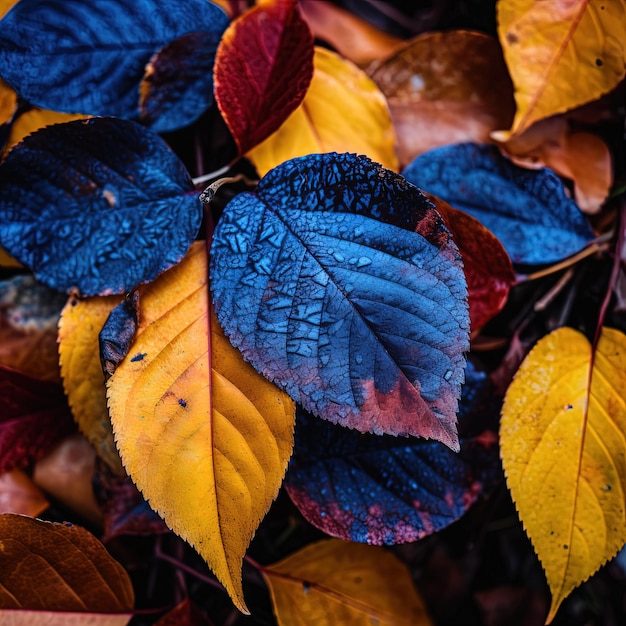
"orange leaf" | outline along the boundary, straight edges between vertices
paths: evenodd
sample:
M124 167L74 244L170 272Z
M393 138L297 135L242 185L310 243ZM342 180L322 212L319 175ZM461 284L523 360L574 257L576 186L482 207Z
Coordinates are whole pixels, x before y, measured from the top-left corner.
M46 522L19 515L3 514L0 518L0 605L3 609L26 609L48 611L68 611L85 612L128 613L132 608L134 600L132 584L124 568L110 556L102 544L87 531L75 525Z
M0 124L5 124L11 121L17 109L17 94L5 81L0 78ZM1 5L0 7L0 14L1 12Z
M314 36L329 43L340 55L360 66L366 65L373 61L385 58L404 45L404 40L390 35L350 12L326 0L300 0L300 9Z
M19 469L14 469L10 471L0 474L0 513L11 513L27 515L33 517L38 515L48 508L49 504L44 495L41 491L23 471Z
M446 32L428 33L415 38L389 58L368 68L368 73L387 98L398 140L398 157L403 168L420 154L440 146L469 141L484 143L490 141L490 131L509 127L514 113L513 89L498 42L492 37L472 31L454 30Z
M614 89L625 75L626 47L626 4L620 0L557 0L553 2L539 2L535 0L500 0L497 5L498 31L508 68L514 83L517 111L511 129L517 135L540 119L569 110L596 99Z
M83 612L43 611L17 610L0 610L0 620L3 626L45 626L125 626L132 619L132 614L92 613Z
M110 412L118 446L125 467L154 510L160 514L171 529L186 540L203 556L229 593L240 610L246 612L241 583L242 560L253 534L279 490L293 446L294 406L288 396L258 374L226 339L209 309L206 246L197 241L183 261L140 290L137 334L130 352L107 383Z
M381 547L329 539L312 544L273 565L263 568L262 572L270 590L279 626L304 626L312 623L318 626L333 626L343 624L355 626L370 626L375 623L381 626L430 626L431 622L426 612L423 602L415 590L410 574L405 565L392 554Z
M314 72L311 84L302 104L289 117L277 131L247 154L261 176L284 161L307 154L333 152L353 152L366 155L389 169L397 171L398 164L395 152L395 135L385 98L370 78L352 63L323 48L316 48L314 58Z
M503 408L500 437L502 458L508 485L525 528L544 567L553 598L548 620L552 620L561 603L573 589L588 578L626 543L626 454L626 403L622 397L626 385L626 336L617 330L603 327L595 353L584 335L570 328L560 328L540 340L523 362L507 392Z
M92 445L97 453L117 475L124 473L114 440L106 400L105 382L100 359L98 335L112 309L121 302L122 296L98 296L82 300L71 297L63 310L58 330L59 352L64 389L75 420L81 431Z

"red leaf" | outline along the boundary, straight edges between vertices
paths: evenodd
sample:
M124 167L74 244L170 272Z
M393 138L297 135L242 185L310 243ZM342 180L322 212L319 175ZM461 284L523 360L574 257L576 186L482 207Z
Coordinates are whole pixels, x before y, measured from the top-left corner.
M225 32L218 49L214 72L215 95L218 106L242 154L246 152L278 129L289 115L299 106L309 86L313 73L313 38L307 25L301 16L295 0L262 0L256 6L234 21Z
M502 309L507 299L510 288L515 283L515 274L509 256L497 237L477 220L465 212L453 208L447 203L433 195L424 193L433 202L448 228L453 233L453 239L460 251L463 262L463 267L468 286L468 296L471 325L471 329L474 333L483 326Z
M166 614L157 622L156 626L212 626L212 624L205 616L202 612L189 598L185 598L182 602Z
M61 385L35 379L9 368L0 365L0 473L16 467L24 467L39 459L61 438L76 429Z

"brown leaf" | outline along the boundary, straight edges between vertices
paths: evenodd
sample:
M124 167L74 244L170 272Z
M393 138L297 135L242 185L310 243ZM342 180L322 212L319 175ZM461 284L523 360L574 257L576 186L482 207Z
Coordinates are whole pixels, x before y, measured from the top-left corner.
M0 516L0 604L5 609L27 609L51 611L72 611L126 613L131 610L134 602L132 584L124 568L110 556L102 545L86 530L70 524L55 524L19 515L5 514Z
M3 626L43 626L125 626L131 620L132 614L93 613L49 611L34 611L33 610L0 610L0 621Z
M402 168L424 152L443 145L468 141L483 143L489 142L492 131L510 126L514 111L513 88L497 40L481 33L462 30L423 34L412 40L388 59L369 68L368 73L387 97L398 140L398 154Z
M35 485L24 471L17 469L0 474L0 514L5 513L11 513L27 515L32 517L36 517L48 508L49 504L41 490Z

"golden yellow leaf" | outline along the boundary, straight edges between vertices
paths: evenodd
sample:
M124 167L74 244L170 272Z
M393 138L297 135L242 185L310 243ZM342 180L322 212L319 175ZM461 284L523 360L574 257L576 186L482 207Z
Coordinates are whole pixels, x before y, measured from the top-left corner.
M16 4L18 0L0 0L0 19L5 16L8 11Z
M122 296L96 296L81 301L71 296L62 312L58 330L59 353L64 389L74 417L81 431L94 448L99 457L103 459L116 474L124 473L114 440L106 400L105 381L100 360L98 335L112 309L121 302Z
M511 131L518 135L539 119L569 110L596 99L612 90L625 75L626 49L626 3L622 0L556 0L548 3L535 0L500 0L497 5L498 31L508 68L514 84L517 110Z
M330 539L312 544L281 561L262 570L269 587L279 626L334 626L338 625L363 626L430 626L431 622L423 603L414 587L410 574L405 565L392 554L381 547Z
M8 254L4 249L0 247L0 267L21 267L21 264L15 259Z
M9 137L3 151L2 157L4 158L9 151L13 147L28 135L45 126L82 119L86 119L90 116L83 114L62 113L44 109L40 109L35 107L27 111L19 116L12 125Z
M0 78L0 124L5 124L12 119L17 109L17 94L5 81ZM0 6L0 15L2 11L1 4Z
M411 40L393 55L379 63L372 64L368 69L368 73L387 98L397 137L397 149L400 163L403 168L420 154L440 146L469 141L484 143L490 141L490 132L510 126L515 110L512 85L497 39L478 32L463 30L452 30L445 32L426 33Z
M311 84L303 102L287 119L279 129L247 154L261 176L284 161L308 154L334 152L353 152L368 156L373 160L394 171L398 171L398 163L395 151L395 135L385 97L371 79L355 65L334 53L322 48L316 48L314 58L314 74Z
M129 475L171 529L190 543L203 557L230 594L239 609L247 613L241 583L242 559L260 521L278 492L293 448L294 405L289 397L257 373L224 336L214 315L209 316L209 296L207 286L207 257L204 243L196 242L183 261L140 290L139 305L139 324L134 344L107 384L109 406L118 448Z
M500 437L502 458L508 485L524 526L543 565L552 594L552 602L548 622L552 620L559 606L572 590L590 576L626 543L626 403L622 395L626 386L626 336L617 330L603 328L595 353L586 337L572 328L560 328L540 340L523 362L507 392L503 408Z

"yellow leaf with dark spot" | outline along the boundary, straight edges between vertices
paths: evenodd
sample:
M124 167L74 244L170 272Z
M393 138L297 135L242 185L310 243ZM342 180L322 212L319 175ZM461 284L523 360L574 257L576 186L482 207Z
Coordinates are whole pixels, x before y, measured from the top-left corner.
M137 334L130 352L107 383L109 406L117 443L126 469L139 488L171 529L190 543L205 559L241 611L247 612L243 596L241 578L242 559L253 535L279 489L293 448L294 405L287 395L257 373L229 343L209 309L206 247L202 241L194 244L183 261L140 290Z
M270 588L275 613L280 626L332 626L348 624L352 626L430 626L431 622L423 603L414 587L410 574L406 566L391 553L381 547L330 539L312 544L273 565L263 568L262 572Z
M311 84L302 104L292 113L278 130L247 154L261 176L284 161L308 154L334 152L352 152L365 155L394 171L398 171L398 163L395 151L395 135L385 97L372 80L359 68L334 53L322 48L316 48L314 58L314 72Z
M114 441L106 400L105 381L100 361L98 336L111 310L121 302L122 296L97 296L83 300L71 297L62 312L58 335L60 362L64 388L75 420L81 431L94 448L96 452L110 467L117 474L124 473Z
M557 0L549 2L539 2L535 0L501 0L497 3L498 31L505 57L515 88L517 111L511 130L517 135L536 121L549 116L569 110L596 99L614 89L625 75L626 51L626 3L622 0Z
M503 408L500 437L502 458L508 485L525 528L544 567L553 598L548 621L552 620L561 603L573 589L593 574L626 543L626 402L622 396L626 385L626 336L617 330L604 327L594 354L587 338L571 328L561 328L541 339L523 362L507 392Z

